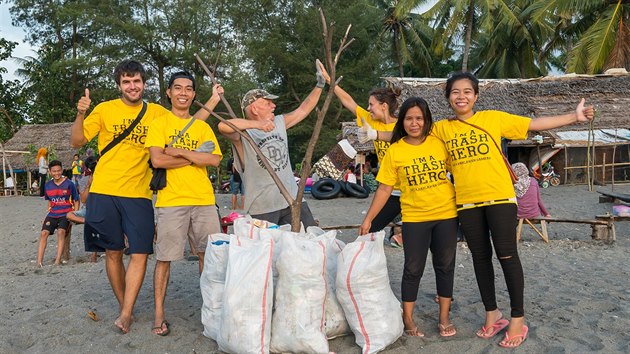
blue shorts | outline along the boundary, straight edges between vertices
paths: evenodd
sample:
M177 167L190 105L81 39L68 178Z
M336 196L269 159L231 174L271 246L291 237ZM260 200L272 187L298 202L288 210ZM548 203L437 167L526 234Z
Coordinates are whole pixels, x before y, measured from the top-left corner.
M238 182L234 181L234 177L230 178L230 188L231 194L236 195L240 194L239 193L239 191L241 195L244 195L244 192L242 182Z
M95 193L90 193L87 202L86 222L92 229L92 241L93 245L109 250L123 250L125 246L125 236L127 237L129 248L129 253L153 254L154 224L154 214L151 200L143 198L131 198L112 196Z
M105 249L97 244L98 238L97 239L98 234L88 223L84 223L84 247L86 252L105 252Z

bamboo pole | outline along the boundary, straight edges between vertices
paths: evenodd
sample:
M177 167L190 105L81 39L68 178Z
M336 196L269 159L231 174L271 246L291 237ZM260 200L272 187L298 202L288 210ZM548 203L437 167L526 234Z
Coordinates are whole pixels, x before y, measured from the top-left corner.
M568 176L567 170L568 164L568 147L565 147L564 150L564 158L565 162L564 169L564 182L565 186L567 184Z
M606 156L606 155L605 151L602 156L602 166L601 164L602 170L602 183L604 183L606 182L605 175Z

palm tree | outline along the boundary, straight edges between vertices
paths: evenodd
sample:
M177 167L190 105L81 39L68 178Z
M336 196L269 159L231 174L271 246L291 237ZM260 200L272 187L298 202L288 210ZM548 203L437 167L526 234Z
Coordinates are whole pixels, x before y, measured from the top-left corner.
M382 25L381 38L390 44L392 56L394 61L398 67L400 77L405 77L405 64L411 64L416 67L421 68L420 72L430 76L430 70L432 59L428 46L424 43L429 43L430 39L430 29L421 16L412 11L429 0L379 0L377 3L379 8L384 8L386 12Z
M449 56L450 54L446 49L463 42L462 61L462 71L469 71L469 60L471 48L475 40L479 39L479 34L491 35L500 24L507 33L514 32L515 28L523 25L512 11L512 8L518 0L498 0L492 1L470 0L438 0L433 7L423 15L433 22L435 31L434 44L434 50L438 55Z
M559 21L557 37L561 39L559 42L567 41L574 44L567 53L566 72L594 74L602 72L609 68L618 67L630 69L630 28L628 24L630 20L630 0L584 0L580 1L562 0L541 0L539 12L552 11L565 21Z
M481 31L471 53L471 65L477 69L477 76L485 78L528 78L547 74L554 52L544 52L554 33L554 25L558 20L550 11L540 16L533 16L537 7L531 8L536 1L528 0L512 0L510 4L511 14L508 21L498 21L493 24L492 30L488 33ZM494 14L503 11L499 9L495 9L490 13L490 17L497 18L502 16Z

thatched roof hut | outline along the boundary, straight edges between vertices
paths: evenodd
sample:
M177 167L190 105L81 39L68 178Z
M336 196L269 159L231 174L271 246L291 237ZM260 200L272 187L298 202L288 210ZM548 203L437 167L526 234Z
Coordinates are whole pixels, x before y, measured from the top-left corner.
M610 168L608 173L604 172L597 178L601 181L609 181L614 177L610 171L615 171L616 180L628 180L630 175L628 165L630 150L630 118L628 112L630 108L630 74L623 72L617 74L601 75L575 75L553 76L530 79L510 79L480 80L480 92L479 99L475 106L476 110L500 110L523 116L534 117L563 114L573 111L582 97L595 106L597 111L593 126L595 138L595 146L600 147L595 157L595 162L602 171ZM510 142L510 160L528 162L532 151L544 146L563 149L563 153L556 155L551 161L563 177L565 182L584 182L586 159L586 152L589 124L583 123L542 132L545 141L540 144L531 139L538 132L530 132L528 139ZM385 77L386 84L401 89L400 102L411 96L421 96L428 102L435 121L444 119L454 115L444 95L446 79ZM353 123L343 123L343 137L352 137L357 126ZM574 172L572 176L564 170Z
M31 154L16 154L6 153L13 169L20 170L32 170L37 167L35 162L36 150L42 147L47 147L50 156L51 152L65 165L63 166L67 169L75 154L79 150L71 148L69 144L71 127L72 123L58 123L54 124L34 124L22 126L16 134L4 144L5 150L12 151L28 151L35 147L35 153Z

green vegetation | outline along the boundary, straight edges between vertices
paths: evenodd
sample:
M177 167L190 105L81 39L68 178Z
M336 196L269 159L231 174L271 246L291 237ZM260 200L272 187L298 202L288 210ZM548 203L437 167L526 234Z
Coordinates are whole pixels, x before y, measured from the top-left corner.
M121 59L134 58L144 63L150 73L145 99L165 103L165 80L174 70L189 69L200 79L204 74L192 55L196 52L213 67L231 105L238 111L240 97L251 88L261 87L279 95L277 113L294 110L315 84L314 59L324 57L318 7L322 7L328 19L335 23L336 37L341 38L347 25L352 24L351 35L355 39L343 56L337 68L337 76L345 76L341 84L360 104L366 105L368 90L382 84L382 76L409 76L442 77L455 70L468 69L483 78L524 78L545 75L551 70L595 74L612 67L630 68L630 0L505 0L491 1L469 0L299 0L258 1L182 0L177 2L160 0L62 0L53 2L41 0L9 0L12 22L26 31L28 42L39 49L35 57L19 58L20 80L5 81L6 69L0 67L0 141L7 141L23 124L68 122L74 120L76 103L85 87L89 87L93 104L117 97L117 90L111 76L113 68ZM333 146L340 131L340 122L353 120L352 116L336 100L328 112L314 157L318 158ZM303 158L315 119L315 112L307 121L290 130L291 158L296 164ZM0 60L10 57L16 43L0 38ZM210 93L211 83L205 78L199 82L198 96L204 100ZM427 4L434 4L426 13L418 14L414 9ZM222 150L229 155L229 144L220 137ZM210 120L211 127L216 128L217 121ZM216 111L226 111L221 104Z

